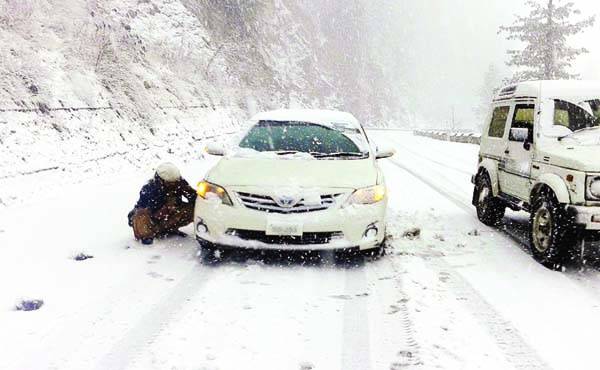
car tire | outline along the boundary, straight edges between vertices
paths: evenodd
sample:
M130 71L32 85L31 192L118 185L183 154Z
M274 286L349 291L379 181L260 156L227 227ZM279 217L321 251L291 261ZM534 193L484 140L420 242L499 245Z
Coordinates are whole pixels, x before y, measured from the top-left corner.
M378 246L378 247L363 251L361 251L361 254L366 258L375 260L381 258L386 255L385 254L385 248L382 246Z
M575 257L577 241L577 234L573 217L568 214L558 201L554 194L549 189L544 189L533 198L530 220L530 246L533 257L541 264L548 268L555 270L559 270L563 268L567 262Z
M221 253L222 253L216 245L203 241L199 245L199 256L201 261L205 264L211 265L218 263L221 259Z
M388 241L387 235L386 237L377 247L370 249L362 251L361 254L365 257L370 259L375 260L379 259L385 256L387 251L387 239Z
M488 173L482 173L477 178L475 187L474 202L476 207L478 219L487 226L498 226L501 222L505 214L506 208L506 204L500 199L493 196L493 189Z
M353 249L346 249L342 250L334 250L334 260L336 265L345 266L356 266L364 263L364 257L361 251Z

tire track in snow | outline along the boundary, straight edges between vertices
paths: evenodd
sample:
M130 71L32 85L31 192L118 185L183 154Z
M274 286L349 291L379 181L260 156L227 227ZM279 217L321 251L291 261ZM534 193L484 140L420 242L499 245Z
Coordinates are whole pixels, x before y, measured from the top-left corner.
M565 277L573 282L579 288L585 291L587 295L600 302L600 288L597 287L600 282L600 274L594 273L583 274L578 269L576 272L568 271L563 272ZM504 227L504 229L500 229L488 228L491 232L506 238L514 242L526 253L530 255L530 244L528 235L517 228L514 227L514 221L509 221ZM468 204L458 197L438 187L413 171L408 171L414 176L423 182L427 182L429 186L449 199L476 219L472 205ZM456 168L422 155L403 146L396 139L390 139L396 144L411 155L442 167L452 169L464 174L465 172ZM438 153L443 154L439 150Z
M171 293L165 296L140 318L135 326L127 332L123 338L114 344L110 352L103 357L96 368L100 370L109 369L113 370L126 369L132 365L166 328L178 312L191 300L216 273L216 269L203 265L198 270L198 265L194 265L183 279L173 288Z
M473 207L470 203L470 201L465 202L465 200L455 194L452 194L420 174L401 163L392 159L388 162L400 167L422 182L425 183L434 190L449 200L479 222ZM482 225L486 230L516 243L525 252L530 255L528 238L511 231L508 229L502 229L500 230ZM417 158L420 158L443 167L453 169L439 162L434 161L418 154L407 150L412 155ZM458 186L455 182L454 185Z
M472 173L461 168L438 161L429 157L424 156L412 150L407 148L406 146L401 146L396 140L392 140L401 147L401 149L413 155L426 160L433 163L441 166L445 168L451 169L455 171L465 175L470 176L472 175ZM438 151L438 154L443 155L442 153Z
M523 338L517 329L488 303L468 281L441 257L426 260L427 266L438 273L442 272L448 274L453 291L463 299L466 306L482 325L486 328L509 363L513 364L516 369L550 369L550 367ZM474 216L471 207L467 205L458 197L446 191L428 179L397 161L389 159L389 162L417 179L470 215ZM488 228L490 232L495 233L503 237L508 236L492 228Z
M404 332L405 342L405 348L398 352L399 360L391 365L391 370L396 370L408 367L411 368L424 365L421 355L421 348L416 338L414 326L408 305L409 297L405 292L404 281L401 271L402 267L401 260L390 256L386 259L390 262L391 267L394 272L396 288L402 297L398 302L398 313L400 316L400 321Z
M356 369L367 370L371 369L370 346L369 315L366 297L359 297L361 298L348 299L344 302L343 315L342 350L341 369ZM356 297L368 292L368 285L364 261L361 261L359 267L346 267L345 274L345 294L350 297Z

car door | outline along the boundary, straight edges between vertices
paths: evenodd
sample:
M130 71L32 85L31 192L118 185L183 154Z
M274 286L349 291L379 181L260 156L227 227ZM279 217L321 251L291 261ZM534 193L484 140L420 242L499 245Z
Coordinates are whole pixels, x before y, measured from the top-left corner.
M534 136L535 104L530 103L524 104L516 104L513 111L512 118L504 152L499 167L499 178L501 191L506 194L510 195L524 201L528 201L529 199L531 180L531 170L533 154ZM513 136L511 130L515 128L525 128L529 131L527 140L524 142Z

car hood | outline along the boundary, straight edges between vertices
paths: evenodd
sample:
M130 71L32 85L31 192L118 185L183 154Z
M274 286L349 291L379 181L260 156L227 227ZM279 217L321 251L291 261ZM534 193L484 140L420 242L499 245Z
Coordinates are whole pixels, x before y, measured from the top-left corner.
M572 169L585 172L600 172L600 145L591 146L583 145L559 144L554 146L549 150L540 152L540 161L561 167Z
M288 186L334 188L360 188L376 185L378 176L378 168L372 159L356 160L295 160L224 157L208 174L207 181L223 186L262 186L267 187Z

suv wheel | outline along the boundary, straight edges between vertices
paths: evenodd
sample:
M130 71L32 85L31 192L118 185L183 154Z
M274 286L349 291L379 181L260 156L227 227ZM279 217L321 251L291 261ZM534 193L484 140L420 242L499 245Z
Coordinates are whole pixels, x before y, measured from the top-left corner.
M531 228L530 236L531 240L531 250L535 259L543 265L549 268L558 270L562 268L574 251L576 240L576 234L573 222L551 191L545 190L536 196L533 203L530 222Z
M493 196L493 192L491 182L488 175L485 173L481 173L477 179L475 189L475 204L479 220L483 223L489 226L497 226L502 220L505 214L506 206L503 201Z

